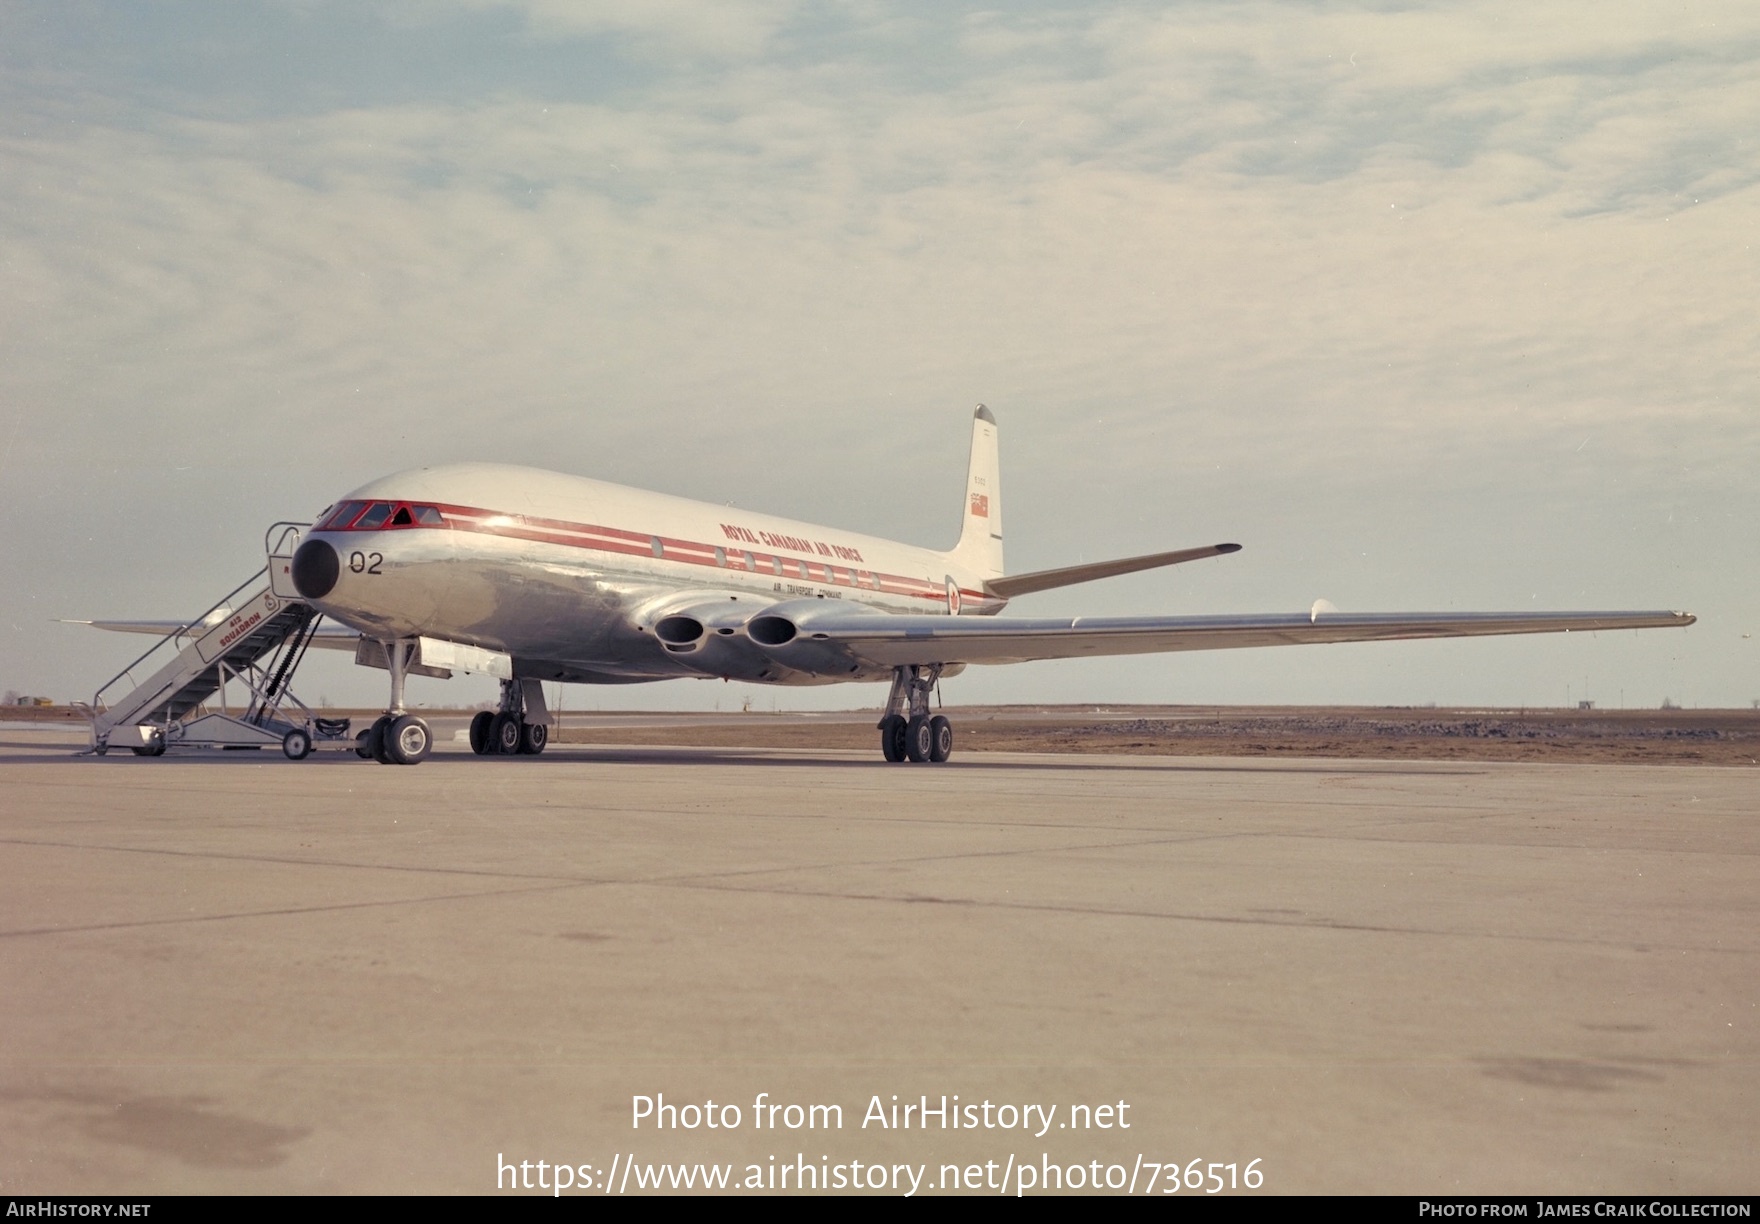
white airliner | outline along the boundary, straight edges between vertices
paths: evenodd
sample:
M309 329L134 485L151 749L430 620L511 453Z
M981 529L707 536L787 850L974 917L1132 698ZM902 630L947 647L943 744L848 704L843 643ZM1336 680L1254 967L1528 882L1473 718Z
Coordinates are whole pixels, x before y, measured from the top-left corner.
M609 684L704 676L789 685L891 680L878 731L886 761L944 762L952 752L952 726L928 707L934 685L970 664L1310 643L1686 626L1695 618L1680 612L1581 612L1345 615L1322 604L1296 614L1099 618L1029 618L999 615L1015 596L1239 551L1232 542L1012 576L1004 572L997 425L989 409L975 410L963 521L956 546L940 551L540 470L478 463L410 470L363 485L327 509L290 554L271 558L271 585L258 612L179 631L188 639L201 629L214 647L191 655L194 667L302 604L345 627L316 630L304 611L303 644L352 648L361 663L389 668L389 708L361 738L358 751L386 763L418 763L431 751L430 728L404 707L405 675L477 671L501 678L500 707L473 720L470 743L481 754L538 753L549 737L542 682ZM170 679L126 729L137 752L155 754L195 702ZM303 756L311 737L297 725L286 731L288 756ZM100 720L93 735L101 752L112 730ZM142 622L90 622L106 628L142 630Z

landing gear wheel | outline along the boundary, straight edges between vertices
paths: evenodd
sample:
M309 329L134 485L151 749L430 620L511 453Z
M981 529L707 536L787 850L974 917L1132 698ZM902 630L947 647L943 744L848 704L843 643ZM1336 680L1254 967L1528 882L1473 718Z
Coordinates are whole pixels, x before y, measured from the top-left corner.
M906 730L908 724L903 716L894 713L884 716L879 726L882 751L885 760L890 763L898 763L907 760Z
M491 752L491 728L496 716L493 712L484 710L477 713L472 719L469 730L469 743L474 754L485 755Z
M930 760L933 741L930 719L926 716L919 715L911 718L907 724L905 736L907 754L910 761L914 763L922 763Z
M296 728L287 733L282 742L284 754L288 759L296 761L304 759L312 750L311 736L304 729Z
M522 735L522 724L518 715L504 713L495 716L490 730L489 753L497 755L513 755L519 752Z
M396 718L385 731L383 737L385 756L390 764L415 765L426 759L432 750L432 736L428 725L420 718L406 714Z
M930 720L930 744L929 761L936 763L943 763L949 759L953 745L953 734L950 720L943 716L937 715Z
M385 753L385 738L387 728L391 721L391 717L387 715L379 718L365 731L357 737L357 754L366 759L372 759L382 763L390 763Z
M536 755L542 753L548 742L549 728L547 724L540 723L534 724L522 723L518 753L526 755Z

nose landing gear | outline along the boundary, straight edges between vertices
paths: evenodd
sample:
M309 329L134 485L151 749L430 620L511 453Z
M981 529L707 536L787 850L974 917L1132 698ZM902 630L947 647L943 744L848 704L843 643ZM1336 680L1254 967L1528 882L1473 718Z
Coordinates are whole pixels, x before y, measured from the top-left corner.
M431 754L433 743L432 732L425 720L407 712L404 705L405 683L409 666L417 651L417 643L409 639L383 643L391 678L391 697L388 710L357 737L357 755L386 764L412 765L421 763Z
M943 670L941 665L911 665L896 668L884 715L878 725L883 756L887 762L943 763L950 758L953 745L952 723L945 716L929 714L928 697Z

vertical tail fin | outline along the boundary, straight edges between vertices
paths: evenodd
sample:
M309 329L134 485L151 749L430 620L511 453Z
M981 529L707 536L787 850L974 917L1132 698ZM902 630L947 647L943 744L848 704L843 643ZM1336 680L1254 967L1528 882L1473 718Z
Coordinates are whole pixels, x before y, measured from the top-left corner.
M996 420L985 406L979 404L974 413L972 439L961 533L958 542L948 555L950 561L976 572L982 578L1000 577L1004 574L998 436Z

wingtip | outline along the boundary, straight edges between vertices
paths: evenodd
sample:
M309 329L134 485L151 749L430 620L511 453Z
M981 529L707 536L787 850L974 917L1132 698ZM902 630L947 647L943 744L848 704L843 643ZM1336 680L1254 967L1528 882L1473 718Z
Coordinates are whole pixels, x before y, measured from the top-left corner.
M988 408L984 404L979 404L974 411L974 418L995 425L996 421L994 416Z
M1229 554L1241 551L1243 547L1237 543L1224 543L1213 546L1218 554Z

